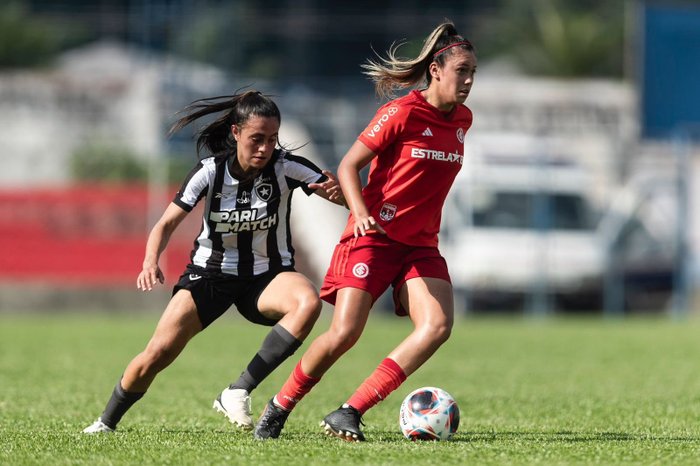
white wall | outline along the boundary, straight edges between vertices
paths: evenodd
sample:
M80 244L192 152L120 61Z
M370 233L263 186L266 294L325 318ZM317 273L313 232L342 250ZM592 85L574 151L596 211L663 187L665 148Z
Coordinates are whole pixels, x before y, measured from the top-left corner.
M329 202L316 195L307 196L301 190L297 190L293 196L291 225L294 244L299 254L307 255L302 260L308 261L313 273L317 278L322 279L330 263L333 250L339 239L346 222L349 211L345 208ZM323 169L330 169L325 167L308 132L302 125L295 121L286 119L284 115L280 133L280 141L286 145L293 147L307 144L294 154L305 157Z

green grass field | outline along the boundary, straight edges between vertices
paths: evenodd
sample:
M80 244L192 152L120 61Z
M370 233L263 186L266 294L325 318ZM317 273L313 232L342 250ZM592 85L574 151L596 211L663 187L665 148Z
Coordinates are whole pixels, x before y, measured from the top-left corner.
M459 319L449 342L433 358L390 397L365 415L367 443L350 444L323 435L317 421L344 401L392 347L410 330L408 319L373 317L358 345L337 364L291 416L279 441L256 442L249 433L238 432L210 407L213 399L240 371L256 349L267 330L228 314L191 343L179 359L158 377L148 394L125 416L116 435L88 436L79 432L99 415L116 381L129 359L141 350L153 330L157 316L150 313L143 316L67 315L0 316L0 464L252 464L256 465L361 464L698 464L700 453L700 324L665 320ZM409 442L400 435L397 419L401 399L413 389L426 385L440 386L455 396L462 410L460 430L451 442ZM258 413L298 360L298 352L257 389L253 397L253 408ZM313 336L328 326L327 313L318 324Z

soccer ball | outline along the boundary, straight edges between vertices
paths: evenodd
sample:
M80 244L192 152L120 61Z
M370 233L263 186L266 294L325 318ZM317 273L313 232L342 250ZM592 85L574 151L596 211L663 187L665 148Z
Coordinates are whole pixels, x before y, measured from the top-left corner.
M399 425L404 436L410 440L449 440L458 429L460 418L460 413L458 405L452 396L444 390L434 387L424 387L413 391L402 402L399 415Z

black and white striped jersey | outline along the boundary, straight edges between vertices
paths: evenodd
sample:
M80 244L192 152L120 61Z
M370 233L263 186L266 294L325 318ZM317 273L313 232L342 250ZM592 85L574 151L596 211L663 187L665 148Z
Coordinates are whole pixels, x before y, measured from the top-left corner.
M193 264L214 272L219 272L247 278L284 266L294 266L294 252L290 228L290 214L292 191L299 186L309 195L313 193L307 184L326 180L319 168L307 159L276 148L270 161L255 179L240 181L231 174L231 165L234 155L210 157L201 160L188 175L173 202L189 213L201 198L206 198L201 231L194 243L191 259Z

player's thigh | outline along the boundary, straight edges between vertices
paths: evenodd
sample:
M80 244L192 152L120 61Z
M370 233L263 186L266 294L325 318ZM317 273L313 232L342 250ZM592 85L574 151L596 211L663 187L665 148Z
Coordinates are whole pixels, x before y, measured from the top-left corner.
M299 272L284 271L275 276L260 294L257 303L257 307L259 311L264 317L272 319L278 319L289 313L294 311L302 307L315 308L321 304L316 289L309 279Z
M175 293L168 304L159 321L151 341L152 344L156 344L162 347L182 348L190 339L202 330L202 325L199 318L196 305L189 290L181 289Z
M437 325L446 325L451 327L454 319L454 312L453 291L451 283L440 278L422 277L415 277L406 281L399 292L399 298L403 307L407 310L411 319L416 327L426 324Z
M351 287L340 288L337 294L330 331L336 334L338 338L351 340L359 338L368 320L371 308L374 303L374 299L368 291L362 289Z

